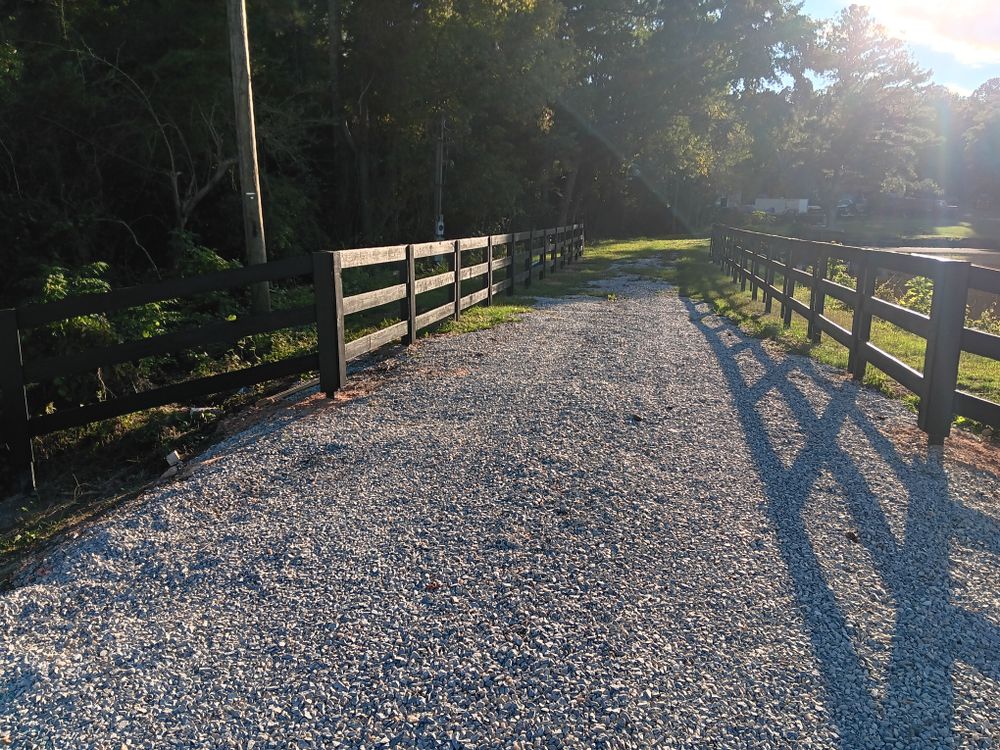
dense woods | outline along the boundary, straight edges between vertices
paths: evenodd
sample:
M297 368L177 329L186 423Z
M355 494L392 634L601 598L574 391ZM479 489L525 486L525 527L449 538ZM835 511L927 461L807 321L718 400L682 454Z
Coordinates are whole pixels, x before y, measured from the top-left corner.
M844 191L890 187L898 193L945 196L968 207L1000 204L1000 81L994 79L965 99L929 82L901 44L887 38L862 8L852 7L831 22L807 18L788 0L586 0L434 0L418 3L395 0L249 0L248 5L267 245L272 258L322 249L432 238L435 147L443 131L445 144L444 210L449 237L585 219L595 233L686 231L709 223L716 197L731 192L808 195L829 210ZM52 297L100 283L118 285L202 270L242 260L242 234L225 7L202 0L26 0L7 6L0 24L0 304Z

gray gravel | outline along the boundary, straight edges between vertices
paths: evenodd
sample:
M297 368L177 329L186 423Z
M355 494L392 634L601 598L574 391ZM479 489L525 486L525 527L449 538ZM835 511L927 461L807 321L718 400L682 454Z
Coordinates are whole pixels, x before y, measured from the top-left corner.
M911 413L807 359L778 354L661 285L623 277L604 284L618 299L592 296L550 301L523 321L474 334L428 340L399 356L399 367L369 394L332 405L314 396L212 450L186 479L168 484L68 541L16 589L0 596L0 746L55 748L413 748L983 748L1000 746L1000 483L995 476L929 457L916 444L888 437L913 431Z

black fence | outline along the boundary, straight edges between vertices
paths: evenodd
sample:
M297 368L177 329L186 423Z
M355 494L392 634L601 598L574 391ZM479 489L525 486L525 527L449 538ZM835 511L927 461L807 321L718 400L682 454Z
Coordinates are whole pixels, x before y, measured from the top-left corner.
M819 342L824 332L849 350L849 369L855 379L862 380L870 363L920 398L919 427L929 434L931 443L942 444L956 414L995 427L1000 426L1000 404L957 389L959 361L963 351L1000 362L1000 336L966 327L966 308L971 290L1000 296L1000 271L962 261L876 250L776 236L716 225L712 233L711 256L745 291L749 284L753 300L762 294L766 313L771 311L773 299L779 301L784 325L789 326L794 312L807 319L810 339ZM929 316L882 299L875 295L877 276L885 271L930 279L934 287ZM872 318L884 320L927 340L923 368L920 372L870 342ZM844 328L825 315L825 300L829 295L853 311L851 329ZM854 288L830 279L830 268L833 261L844 261L855 279ZM794 298L797 285L809 288L809 304Z
M0 408L2 412L2 440L8 447L16 471L34 483L32 438L152 408L318 370L322 392L331 395L345 384L347 362L399 340L411 344L419 331L447 318L458 318L462 310L479 303L491 304L495 295L508 293L577 259L584 249L583 225L563 227L427 243L321 252L247 267L10 309L0 310ZM101 314L168 300L304 276L311 277L315 304L216 322L196 328L99 348L26 361L22 355L22 332L82 316ZM98 402L36 415L28 406L27 386L140 359L211 345L232 344L246 337L306 325L316 325L319 346L315 352L112 398ZM398 269L398 284L344 297L343 269L392 264ZM399 322L347 343L345 317L395 302L400 301ZM417 296L444 287L449 288L449 302L418 315ZM446 258L449 271L417 279L415 261L433 257ZM485 277L485 288L463 296L462 282ZM463 255L474 251L486 259L471 266L463 263Z

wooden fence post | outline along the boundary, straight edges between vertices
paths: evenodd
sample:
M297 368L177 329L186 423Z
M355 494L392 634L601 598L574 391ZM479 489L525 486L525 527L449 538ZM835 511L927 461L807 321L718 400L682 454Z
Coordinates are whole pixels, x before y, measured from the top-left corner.
M783 293L786 300L782 306L782 313L783 327L787 328L791 326L792 315L793 311L792 306L789 301L793 298L795 290L795 279L793 273L795 267L793 258L794 254L793 247L789 243L786 256L786 271L783 284Z
M336 252L316 252L312 254L314 295L316 310L319 356L320 390L331 399L344 382L338 357L337 336L337 319L338 311L336 301L335 260Z
M580 227L579 248L579 256L582 257L585 251L585 225L581 223Z
M406 273L407 295L405 302L406 310L406 318L408 322L408 332L403 341L408 345L415 343L418 335L416 317L417 317L416 292L415 284L416 280L415 253L412 243L406 246Z
M865 376L867 367L867 357L865 348L870 338L872 316L868 302L874 293L877 274L877 269L862 256L860 260L861 266L858 271L858 278L852 325L852 348L849 355L848 368L852 374L855 381L862 382Z
M764 293L764 308L765 314L771 314L773 299L771 290L774 280L774 270L772 264L774 260L774 255L771 241L767 241L765 250L766 264L763 278L765 282Z
M927 346L925 351L924 374L924 393L920 403L918 425L928 433L930 444L941 445L950 432L953 415L953 401L957 382L967 299L970 263L962 261L940 259L936 265Z
M529 236L526 247L527 251L526 254L525 265L526 275L524 283L526 287L530 287L532 278L532 249L534 238L534 230L530 230ZM513 266L512 264L511 272L511 276L513 279Z
M508 256L511 262L507 267L507 277L510 282L507 289L507 297L515 295L515 287L517 270L516 259L516 250L517 244L515 240L515 233L511 231L511 241L508 247ZM530 284L530 272L529 277L525 284Z
M544 279L546 270L547 258L547 232L543 229L541 235L543 240L541 248L539 271L539 280Z
M460 319L461 310L461 241L455 239L452 264L454 271L454 284L453 288L454 306L454 311L453 316L456 321Z
M23 375L23 361L16 309L0 310L0 408L2 420L2 440L8 447L19 491L32 492L36 486L32 445L28 430L29 413Z
M810 315L808 329L808 336L813 343L820 343L822 334L818 318L825 313L825 292L822 285L822 280L826 278L828 271L829 258L827 254L821 252L813 262L812 285L810 296Z
M758 295L759 285L756 280L759 275L759 262L757 257L760 253L761 249L761 242L759 239L751 244L753 257L750 263L750 279L751 297L752 301L757 301Z
M487 272L486 276L487 284L487 291L486 306L492 306L493 302L493 251L492 236L488 237L486 259L487 257Z
M743 264L745 260L743 256L743 240L738 240L733 247L733 259L735 262L733 266L733 283L739 282L741 292L745 292L747 287L747 279L746 275L743 271Z

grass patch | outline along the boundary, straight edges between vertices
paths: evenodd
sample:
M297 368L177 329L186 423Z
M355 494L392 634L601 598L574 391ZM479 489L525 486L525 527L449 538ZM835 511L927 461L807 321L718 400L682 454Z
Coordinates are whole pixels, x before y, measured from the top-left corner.
M934 217L867 217L869 218L840 219L836 228L845 232L851 237L866 241L876 241L887 238L897 238L901 240L956 239L966 239L982 237L971 221L958 221Z
M531 309L527 306L520 304L495 304L491 306L484 306L478 305L463 311L458 321L451 320L444 323L437 330L443 333L467 333L490 328L497 325L514 321Z

